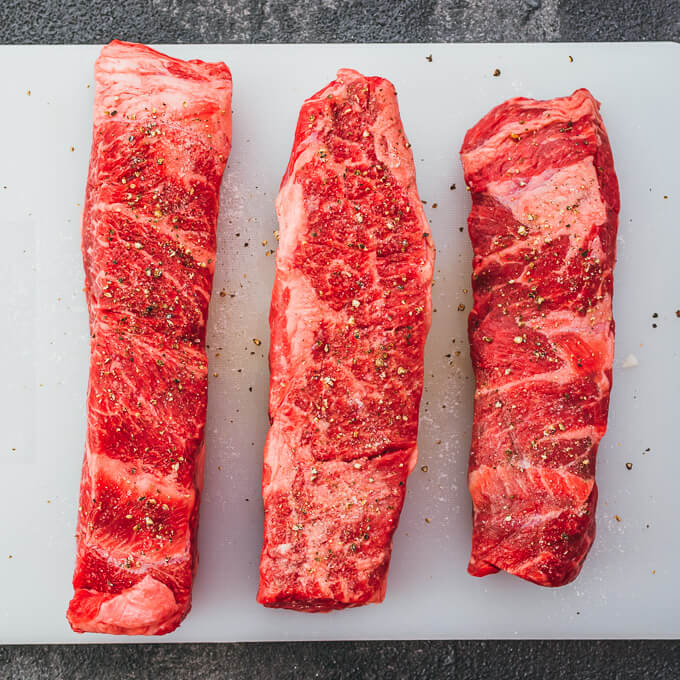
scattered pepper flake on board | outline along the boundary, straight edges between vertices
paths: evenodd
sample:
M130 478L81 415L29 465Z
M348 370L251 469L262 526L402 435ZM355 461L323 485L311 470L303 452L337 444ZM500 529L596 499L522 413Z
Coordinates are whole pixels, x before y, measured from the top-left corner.
M493 72L493 76L495 77L499 77L501 74L501 72L499 68L496 68Z
M617 522L621 522L622 521L620 516L618 514L614 516L616 517L615 518Z
M260 346L261 344L261 340L257 338L253 338L253 340L252 340L255 345Z
M455 190L456 188L456 184L454 183L450 185L450 190Z
M568 58L570 63L573 63L574 61L574 60L573 56L569 55Z
M633 466L633 464L629 462L627 462L626 461L625 466L627 470L631 470Z
M428 472L429 468L427 465L423 465L421 468L422 472Z
M426 60L431 63L433 61L433 57L431 53L430 55L426 56Z

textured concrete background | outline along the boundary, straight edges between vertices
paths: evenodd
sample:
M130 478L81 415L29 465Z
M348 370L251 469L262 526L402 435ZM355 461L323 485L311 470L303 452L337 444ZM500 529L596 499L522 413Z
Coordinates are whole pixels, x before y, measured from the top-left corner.
M133 41L169 43L176 42L328 42L527 41L559 41L680 40L680 2L676 0L459 0L450 1L440 0L321 0L313 3L296 0L186 0L4 0L0 4L0 43L99 43L118 37Z
M43 0L3 0L0 4L0 43L100 43L115 37L141 42L279 42L562 41L680 40L680 0L405 0L361 1L213 0ZM673 642L493 642L448 642L318 643L281 644L18 647L0 647L0 678L92 680L102 677L113 680L189 678L210 680L218 678L297 679L389 679L398 678L476 680L578 679L583 680L674 680L680 677L680 644Z
M179 678L198 680L235 679L272 680L445 680L618 680L677 680L680 666L680 647L672 642L611 641L575 642L502 642L498 641L452 642L354 643L295 643L208 645L142 645L0 648L0 677L9 679L120 680L168 680Z

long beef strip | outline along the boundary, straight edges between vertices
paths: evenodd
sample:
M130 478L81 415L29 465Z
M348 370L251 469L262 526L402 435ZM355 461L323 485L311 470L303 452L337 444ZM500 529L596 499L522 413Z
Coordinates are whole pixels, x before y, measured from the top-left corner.
M469 231L474 250L473 276L474 306L469 318L469 333L476 383L472 445L469 468L469 487L475 509L470 573L481 577L501 569L543 586L561 586L576 578L595 536L595 464L598 445L606 430L614 348L612 298L619 202L619 193L610 146L596 100L583 88L568 97L544 101L516 98L497 106L466 134L461 153L466 182L472 197Z
M87 398L87 430L78 519L74 595L66 614L74 631L122 634L162 634L174 630L190 610L192 577L197 563L196 537L203 464L207 389L207 359L203 346L215 258L219 186L231 144L231 74L225 65L173 59L144 46L115 41L102 49L95 68L96 84L93 139L82 226L82 243L91 334L90 377Z
M265 519L258 599L263 605L309 611L323 611L379 602L384 597L393 536L404 500L407 476L415 464L419 405L423 383L423 350L431 319L431 284L435 249L417 191L413 157L401 123L394 86L386 80L342 69L333 82L302 104L291 156L277 200L280 236L270 317L271 337L270 430L265 444L263 486Z

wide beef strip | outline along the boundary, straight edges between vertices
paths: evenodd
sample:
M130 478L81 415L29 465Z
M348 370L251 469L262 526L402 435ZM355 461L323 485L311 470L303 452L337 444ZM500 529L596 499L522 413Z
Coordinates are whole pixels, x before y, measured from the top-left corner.
M434 253L429 227L417 192L413 157L401 123L394 86L386 80L343 69L332 83L303 103L291 155L277 201L280 236L270 317L271 337L270 430L265 444L263 479L265 518L258 601L264 605L308 611L324 611L383 601L393 537L404 499L407 477L415 464L419 405L423 383L423 350L431 319L431 287Z
M595 464L598 445L606 430L614 348L612 298L619 197L611 150L596 99L583 88L568 97L544 101L516 98L499 105L467 132L461 152L466 182L474 202L468 224L474 251L473 275L474 307L469 318L469 333L476 383L469 482L474 508L473 545L468 571L477 577L503 570L543 586L561 586L576 578L595 536Z
M96 83L93 139L82 226L82 243L91 334L90 376L87 399L87 430L78 519L74 595L66 615L74 631L122 634L162 634L174 630L190 609L192 577L198 560L196 539L204 454L203 438L207 393L207 358L203 347L216 250L216 226L220 182L230 148L232 78L226 65L174 59L143 46L115 41L102 49L95 68Z

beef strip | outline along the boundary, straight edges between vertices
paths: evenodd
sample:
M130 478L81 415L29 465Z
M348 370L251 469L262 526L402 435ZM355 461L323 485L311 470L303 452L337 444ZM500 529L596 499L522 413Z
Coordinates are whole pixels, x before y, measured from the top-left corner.
M386 80L343 69L332 83L302 104L292 151L277 201L280 238L270 316L271 338L270 429L265 445L263 483L265 519L258 600L263 605L309 611L324 611L383 601L393 537L404 499L407 477L415 464L419 405L423 383L423 350L431 319L431 284L435 249L417 191L413 158L401 123L394 86Z
M595 464L598 445L606 429L614 350L612 299L619 197L611 150L597 101L583 88L568 97L544 101L516 98L497 106L466 134L461 153L466 182L472 197L469 231L474 250L473 276L474 306L469 318L469 333L476 383L469 482L474 508L472 552L468 571L479 577L502 570L544 586L561 586L576 578L595 536Z
M90 375L87 398L87 430L78 519L74 591L66 616L75 631L123 634L163 634L175 629L190 610L192 577L198 560L196 538L204 453L203 437L207 394L207 358L203 347L216 250L216 226L220 182L231 144L231 74L225 65L173 59L144 46L115 41L103 48L95 68L96 83L93 140L82 225L82 244L91 335Z

